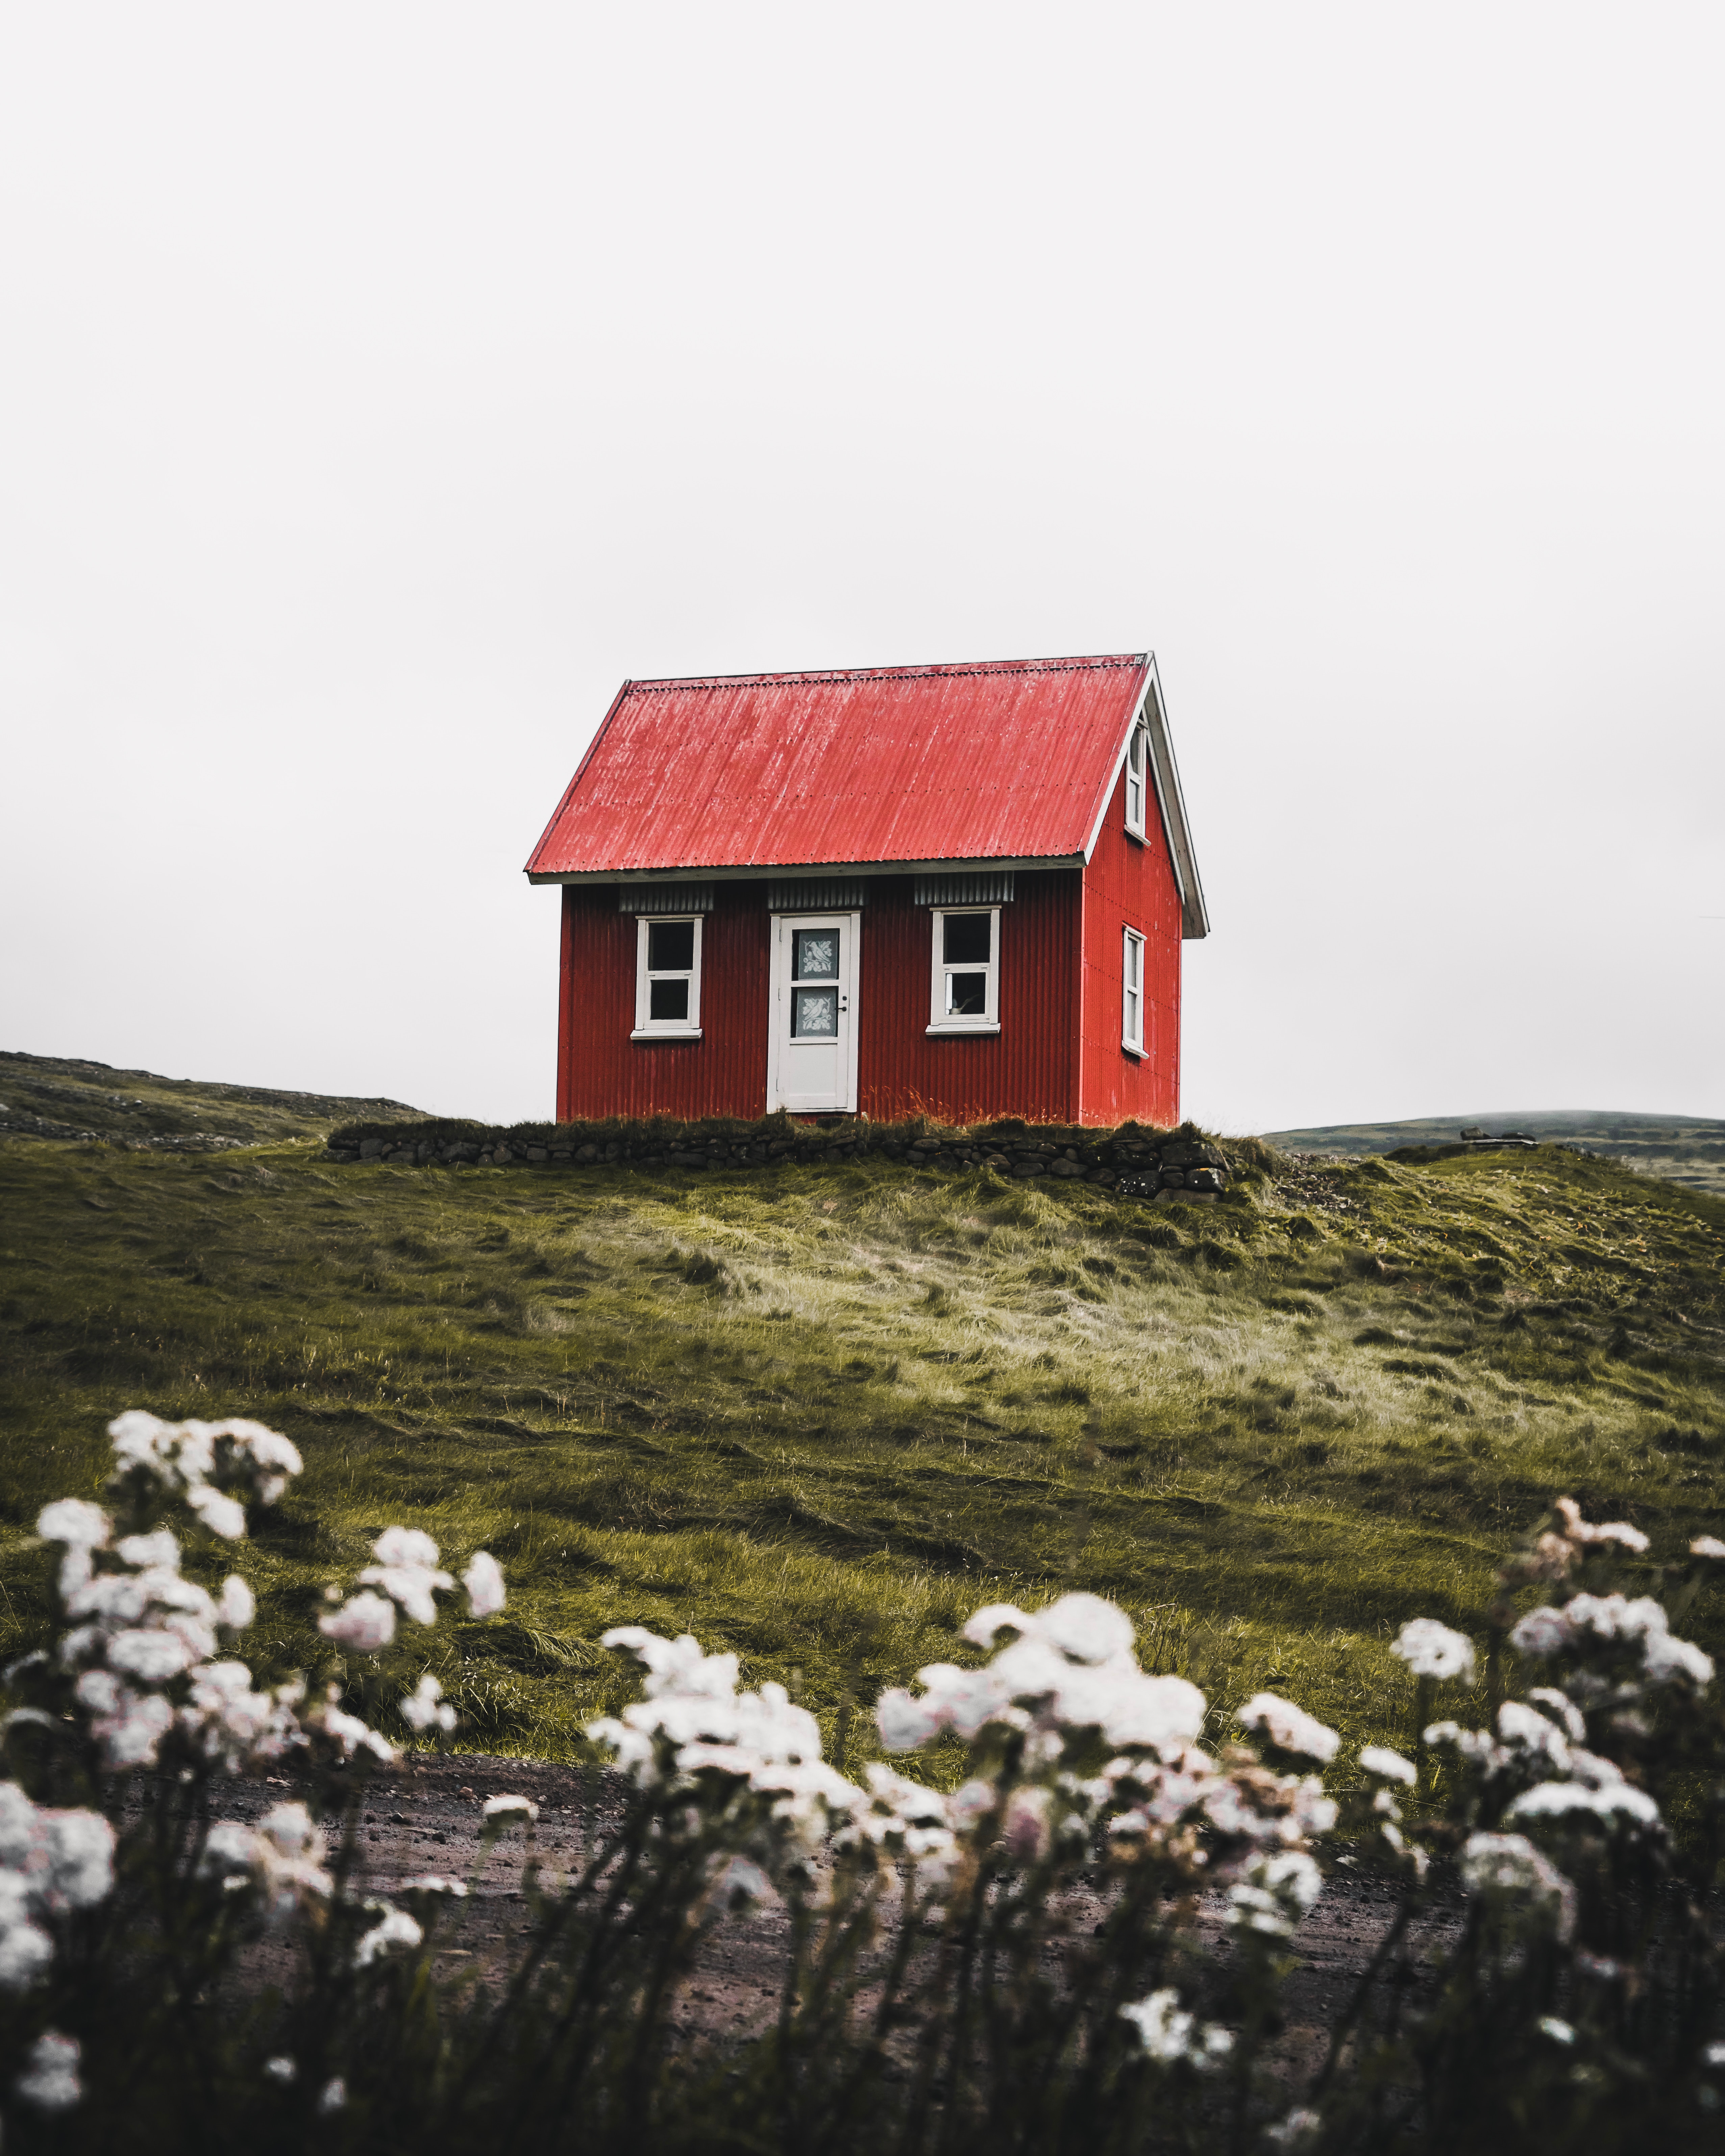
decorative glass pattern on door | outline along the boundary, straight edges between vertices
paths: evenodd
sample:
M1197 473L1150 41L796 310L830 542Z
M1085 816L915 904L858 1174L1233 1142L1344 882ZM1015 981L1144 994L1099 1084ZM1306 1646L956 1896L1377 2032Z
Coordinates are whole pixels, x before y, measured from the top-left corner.
M836 927L794 930L793 940L792 1038L804 1040L835 1040L839 1032L841 930Z

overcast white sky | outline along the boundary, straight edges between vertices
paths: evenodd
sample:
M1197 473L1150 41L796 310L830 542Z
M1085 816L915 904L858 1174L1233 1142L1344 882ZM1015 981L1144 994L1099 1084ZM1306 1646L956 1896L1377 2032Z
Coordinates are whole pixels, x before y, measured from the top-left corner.
M439 1111L511 1117L552 1111L557 902L521 866L623 676L1153 649L1158 654L1214 929L1187 951L1186 1110L1224 1128L1559 1106L1725 1114L1725 13L1712 5L149 5L0 12L1 1045L271 1086L395 1096Z

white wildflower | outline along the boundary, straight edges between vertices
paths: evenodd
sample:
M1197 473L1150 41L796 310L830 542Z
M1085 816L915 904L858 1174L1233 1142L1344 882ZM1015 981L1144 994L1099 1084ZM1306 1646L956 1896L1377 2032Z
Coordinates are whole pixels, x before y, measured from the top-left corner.
M1290 1938L1299 1922L1315 1903L1322 1892L1322 1877L1315 1861L1303 1852L1289 1851L1271 1856L1259 1855L1252 1859L1241 1878L1231 1887L1226 1922L1231 1930L1283 1938Z
M1147 2056L1163 2065L1189 2064L1202 2071L1221 2062L1231 2052L1234 2039L1230 2031L1213 2025L1201 2025L1192 2013L1180 2008L1177 1991L1166 1987L1120 2009L1121 2015L1133 2025Z
M1572 1644L1573 1634L1564 1612L1548 1605L1529 1611L1518 1621L1509 1635L1510 1644L1517 1652L1545 1660L1566 1650Z
M875 1707L876 1725L883 1743L889 1751L900 1752L916 1748L930 1742L946 1724L932 1701L918 1698L902 1688L891 1688L882 1692Z
M161 1743L174 1722L173 1707L157 1694L139 1695L107 1671L87 1671L79 1678L74 1696L91 1713L91 1733L102 1748L105 1765L111 1770L154 1764Z
M1549 1687L1533 1687L1528 1691L1527 1698L1549 1717L1559 1722L1572 1742L1579 1743L1584 1741L1586 1734L1585 1721L1579 1708L1563 1691Z
M1263 2138L1273 2148L1279 2151L1297 2152L1315 2138L1322 2128L1322 2121L1320 2113L1307 2107L1296 2107L1263 2130Z
M345 2109L348 2100L347 2085L344 2076L331 2077L320 2093L315 2107L319 2116L328 2116Z
M712 1904L729 1913L738 1914L778 1898L768 1875L752 1860L739 1856L726 1856L716 1854L708 1892Z
M107 1545L112 1525L110 1517L100 1507L85 1501L69 1498L49 1502L39 1515L36 1531L42 1538L72 1548L95 1548Z
M476 1552L461 1576L461 1583L467 1594L470 1616L477 1619L486 1618L503 1609L506 1598L501 1567L488 1552Z
M110 1668L137 1681L152 1685L164 1684L191 1666L199 1657L180 1636L165 1630L138 1629L119 1632L107 1641L106 1657Z
M264 2061L262 2071L265 2076L282 2086L290 2086L297 2079L298 2067L296 2061L289 2055L276 2055Z
M446 1732L454 1730L458 1718L454 1707L442 1701L442 1686L436 1676L429 1672L423 1675L414 1692L400 1701L400 1712L412 1727L422 1732L434 1726Z
M1526 1836L1512 1833L1477 1833L1471 1836L1463 1851L1461 1869L1465 1883L1473 1893L1494 1894L1526 1903L1552 1921L1559 1939L1567 1942L1574 1931L1576 1898L1574 1886Z
M149 1533L136 1533L125 1537L115 1547L116 1554L128 1565L140 1571L147 1570L177 1573L181 1563L180 1543L170 1530L163 1527Z
M465 1898L470 1890L465 1883L443 1875L424 1874L404 1879L401 1883L401 1891L419 1892L454 1898Z
M963 1628L962 1636L973 1644L991 1648L1000 1630L1010 1628L1026 1636L1035 1630L1034 1620L1014 1604L993 1604L974 1612Z
M255 1616L255 1599L247 1582L239 1575L232 1574L224 1581L217 1605L217 1621L224 1630L235 1630L249 1626Z
M1681 1677L1700 1689L1710 1685L1716 1671L1712 1659L1696 1645L1666 1633L1648 1637L1643 1643L1643 1668L1650 1681L1665 1684Z
M362 1751L368 1752L384 1763L393 1763L399 1756L396 1746L359 1717L346 1712L338 1704L339 1687L333 1684L328 1686L326 1701L301 1715L302 1727L320 1732L339 1748L344 1758L351 1759ZM385 1603L382 1606L393 1613L392 1605Z
M1570 1541L1578 1544L1601 1544L1619 1546L1637 1554L1645 1553L1650 1544L1646 1535L1631 1525L1623 1522L1589 1524L1582 1518L1579 1504L1573 1498L1558 1498L1554 1507L1563 1523L1563 1531Z
M1713 1561L1725 1560L1725 1542L1710 1535L1703 1535L1692 1540L1690 1545L1690 1554Z
M42 1907L53 1913L91 1907L106 1897L114 1885L115 1829L106 1818L89 1810L41 1808L37 1816L45 1872L33 1885Z
M393 1639L396 1622L394 1602L367 1589L349 1599L339 1609L319 1618L320 1630L339 1644L357 1653L374 1654L387 1647Z
M4 1900L0 1898L0 1989L25 1990L46 1972L53 1958L53 1944L48 1934L27 1920L7 1921Z
M1576 2040L1576 2030L1569 2022L1558 2015L1546 2015L1540 2018L1538 2025L1543 2034L1553 2041L1566 2046L1573 2046Z
M237 1539L244 1537L246 1530L246 1514L242 1503L210 1485L201 1484L187 1491L186 1502L208 1530L227 1539Z
M1359 1765L1368 1774L1411 1786L1418 1780L1414 1764L1396 1751L1383 1746L1368 1745L1363 1748L1359 1755Z
M536 1820L540 1812L536 1803L522 1794L498 1794L486 1799L482 1806L482 1818L488 1822L494 1820L506 1822L519 1819L529 1823Z
M209 1827L196 1867L196 1876L202 1880L221 1882L239 1881L262 1871L266 1861L266 1844L246 1825L238 1821L218 1821Z
M427 1626L434 1623L438 1614L433 1590L454 1588L452 1575L438 1568L439 1547L434 1539L421 1531L396 1526L387 1528L372 1546L379 1563L359 1573L360 1582L382 1587L386 1594L418 1622Z
M1035 1622L1040 1634L1072 1660L1084 1664L1101 1664L1127 1656L1135 1636L1135 1628L1127 1615L1115 1604L1091 1593L1076 1592L1065 1594L1037 1614Z
M1237 1718L1247 1728L1260 1730L1271 1743L1281 1749L1326 1763L1332 1758L1341 1743L1337 1733L1292 1704L1270 1692L1258 1692L1238 1711Z
M28 2053L23 2069L13 2082L13 2092L20 2101L44 2112L54 2112L70 2108L80 2102L83 2092L79 2076L80 2047L77 2040L49 2031L39 2038Z
M1620 1780L1600 1786L1576 1782L1552 1780L1540 1783L1516 1796L1504 1814L1505 1821L1526 1821L1536 1819L1565 1819L1584 1814L1609 1824L1622 1819L1640 1827L1656 1828L1663 1825L1657 1804L1648 1794Z
M1473 1645L1466 1636L1432 1619L1414 1619L1404 1623L1389 1651L1407 1664L1413 1676L1445 1681L1454 1680L1471 1681L1475 1662Z
M384 1902L367 1902L367 1910L382 1912L380 1921L360 1938L354 1952L354 1966L365 1969L393 1948L413 1948L424 1942L424 1929L410 1915Z

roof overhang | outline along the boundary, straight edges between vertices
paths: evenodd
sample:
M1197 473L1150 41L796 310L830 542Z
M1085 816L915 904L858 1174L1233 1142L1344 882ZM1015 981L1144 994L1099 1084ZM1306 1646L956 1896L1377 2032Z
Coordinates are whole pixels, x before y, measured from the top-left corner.
M719 867L693 865L558 872L527 872L531 884L584 884L612 886L685 881L751 881L789 875L873 877L914 874L976 872L1083 868L1088 857L1084 854L1058 856L1023 856L963 859L945 857L896 861L798 860Z
M1083 858L1087 864L1098 841L1104 818L1123 768L1132 732L1142 722L1147 730L1150 770L1181 906L1183 940L1201 940L1209 934L1209 926L1154 655L1148 654L1144 689L1121 739L1112 776L1090 834Z

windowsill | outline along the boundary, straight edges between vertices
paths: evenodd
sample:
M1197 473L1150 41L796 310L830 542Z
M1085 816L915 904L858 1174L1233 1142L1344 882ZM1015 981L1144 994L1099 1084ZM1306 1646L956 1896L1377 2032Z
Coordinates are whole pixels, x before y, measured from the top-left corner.
M1142 844L1147 844L1147 834L1144 829L1133 828L1129 824L1124 825L1125 835Z
M660 1026L646 1029L633 1029L629 1037L633 1041L700 1041L703 1037L703 1030L699 1028Z
M1123 1039L1122 1043L1122 1051L1137 1060L1142 1060L1145 1051L1142 1045Z
M960 1037L980 1035L998 1035L1002 1029L998 1022L978 1021L974 1023L931 1024L927 1027L926 1033L928 1037Z

